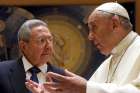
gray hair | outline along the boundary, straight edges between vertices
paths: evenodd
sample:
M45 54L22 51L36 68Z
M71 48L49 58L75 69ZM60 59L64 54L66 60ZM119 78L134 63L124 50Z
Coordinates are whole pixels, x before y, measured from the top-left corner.
M133 26L130 21L130 20L127 19L123 17L120 17L121 23L124 29L128 30L126 31L131 31Z
M38 19L30 19L32 20L28 20L25 22L23 24L20 28L18 32L18 43L21 39L22 40L26 42L28 42L30 37L31 29L37 26L41 26L39 25L46 26L47 28L47 24L44 22Z
M115 14L104 11L99 11L103 14L102 15L109 17L107 18L110 18L115 15L119 17L122 25L125 30L130 31L131 31L133 26L130 21L130 20L125 17L124 17L120 15Z

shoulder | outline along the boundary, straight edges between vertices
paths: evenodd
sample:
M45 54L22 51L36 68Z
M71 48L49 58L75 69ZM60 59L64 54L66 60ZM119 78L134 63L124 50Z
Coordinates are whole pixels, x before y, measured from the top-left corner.
M12 64L14 64L18 61L16 60L7 60L9 61L4 61L0 62L0 72L5 71L6 71L14 65Z
M2 67L3 66L8 66L14 62L16 61L14 60L6 60L8 61L4 61L0 62L0 66Z
M129 46L126 52L127 54L131 55L134 54L132 55L136 54L134 55L139 54L140 56L140 36L137 36L133 43Z

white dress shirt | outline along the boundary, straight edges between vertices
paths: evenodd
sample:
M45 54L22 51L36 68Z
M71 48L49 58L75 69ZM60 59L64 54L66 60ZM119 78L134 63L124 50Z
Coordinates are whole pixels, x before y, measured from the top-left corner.
M37 76L39 83L41 84L45 82L46 82L46 78L45 75L47 71L47 64L45 64L41 66L38 68L42 71L38 73ZM33 67L33 65L29 63L29 62L25 57L24 55L22 58L24 69L26 73L26 79L30 79L31 75L31 74L28 70Z

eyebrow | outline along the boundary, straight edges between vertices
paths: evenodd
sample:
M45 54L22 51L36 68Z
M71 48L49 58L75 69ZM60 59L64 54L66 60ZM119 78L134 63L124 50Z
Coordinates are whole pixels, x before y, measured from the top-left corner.
M91 21L87 24L94 25L96 24L96 20L92 21Z

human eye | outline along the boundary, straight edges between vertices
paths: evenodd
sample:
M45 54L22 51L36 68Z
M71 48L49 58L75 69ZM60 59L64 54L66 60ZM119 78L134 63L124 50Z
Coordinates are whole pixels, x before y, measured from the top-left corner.
M89 27L89 31L92 32L94 32L96 28L96 26L94 22L90 22L88 26Z
M46 41L46 39L44 38L39 38L38 41L39 44L44 44Z
M51 36L49 36L48 39L49 41L53 41L53 37Z
M97 29L97 25L93 24L91 24L91 26L90 31L94 33L96 33Z

